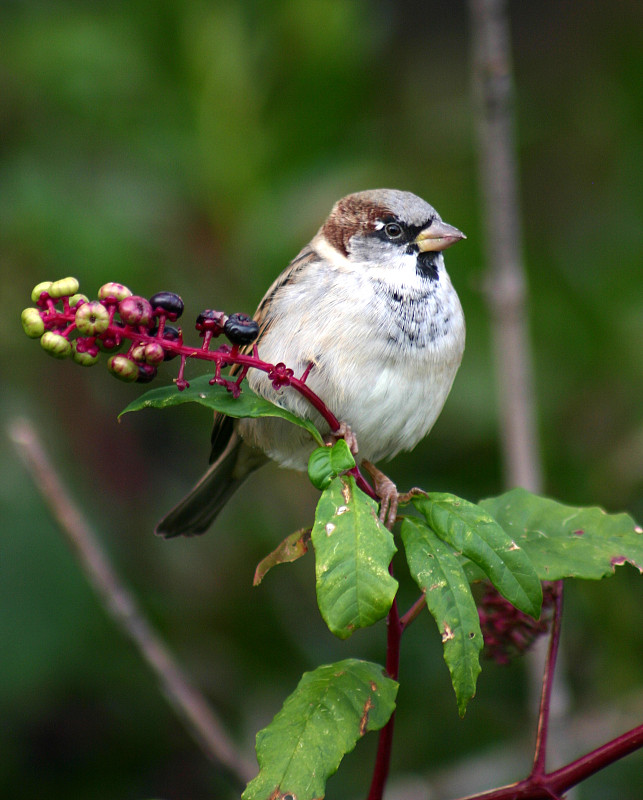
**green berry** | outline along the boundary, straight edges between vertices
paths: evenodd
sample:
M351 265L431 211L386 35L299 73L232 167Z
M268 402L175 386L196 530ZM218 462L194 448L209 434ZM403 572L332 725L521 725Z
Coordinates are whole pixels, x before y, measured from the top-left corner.
M131 290L122 284L114 282L109 282L100 287L98 291L98 296L100 300L111 300L119 302L132 295Z
M44 324L40 312L37 308L31 307L23 310L21 314L21 320L23 328L27 336L31 338L40 338L44 332Z
M133 361L124 355L117 355L109 357L107 364L108 368L113 375L119 379L126 382L133 382L137 380L139 375L138 365Z
M51 355L56 358L66 358L71 352L71 344L63 335L52 331L46 331L42 336L40 340L42 347Z
M105 332L109 326L110 316L108 310L98 300L81 304L77 309L75 313L75 323L78 331L85 336L95 336Z
M79 294L77 293L69 298L69 304L72 309L82 303L86 303L89 302L88 297L83 294Z
M88 350L82 349L84 347L82 339L72 341L72 359L81 366L91 366L97 363L99 359L97 348L87 349Z
M79 283L77 279L72 277L69 277L52 282L48 292L51 298L55 299L72 296L78 292L79 287Z
M47 281L37 284L33 289L31 294L31 298L33 302L39 302L40 298L43 293L49 294L49 290L52 284L52 281Z
M146 345L141 343L132 348L129 354L132 359L138 363L145 363L145 349Z
M138 366L139 373L137 378L137 382L142 383L147 383L152 381L156 377L157 371L157 367L147 364L142 364Z

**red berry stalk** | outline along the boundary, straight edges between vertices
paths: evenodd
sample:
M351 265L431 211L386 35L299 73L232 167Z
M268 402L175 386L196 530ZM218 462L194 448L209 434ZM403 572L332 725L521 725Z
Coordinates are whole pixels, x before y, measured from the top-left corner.
M46 352L57 358L71 357L79 365L92 366L99 361L101 350L109 353L107 367L115 377L128 382L149 382L155 378L159 363L180 356L180 365L175 383L180 392L190 385L184 376L187 358L214 361L214 375L209 383L225 386L236 398L241 391L241 385L250 367L265 371L276 389L289 386L299 392L318 411L333 433L340 430L340 422L321 399L305 384L312 365L298 378L284 363L273 364L263 361L254 342L259 332L258 323L244 313L227 314L207 308L197 316L195 327L203 341L199 347L185 345L181 328L172 325L183 313L184 303L178 294L163 290L148 299L135 295L122 284L111 282L99 288L97 301L78 293L79 283L74 277L56 281L39 283L32 291L31 298L35 306L23 310L21 318L25 333L32 338L38 338ZM222 369L232 366L236 369L235 378L221 376ZM229 342L211 350L214 339L225 335Z

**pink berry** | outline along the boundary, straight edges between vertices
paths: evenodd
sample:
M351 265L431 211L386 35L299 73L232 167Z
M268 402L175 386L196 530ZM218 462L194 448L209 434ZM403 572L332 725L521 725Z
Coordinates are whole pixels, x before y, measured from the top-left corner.
M121 319L126 325L135 326L148 326L151 320L153 311L150 303L143 297L133 295L122 300L119 304L118 309Z

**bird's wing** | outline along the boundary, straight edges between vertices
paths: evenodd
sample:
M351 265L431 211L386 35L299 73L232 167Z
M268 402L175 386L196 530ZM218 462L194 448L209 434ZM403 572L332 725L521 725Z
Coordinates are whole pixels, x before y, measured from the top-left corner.
M259 332L257 338L253 344L247 345L241 351L245 353L251 353L255 344L260 352L262 337L272 323L272 318L269 313L269 309L276 294L281 291L291 283L297 274L311 263L319 258L311 246L307 245L289 264L268 289L260 303L253 317L259 324ZM233 419L219 412L215 412L211 440L210 464L215 462L228 445L234 430ZM238 364L230 367L229 376L234 376L239 370Z

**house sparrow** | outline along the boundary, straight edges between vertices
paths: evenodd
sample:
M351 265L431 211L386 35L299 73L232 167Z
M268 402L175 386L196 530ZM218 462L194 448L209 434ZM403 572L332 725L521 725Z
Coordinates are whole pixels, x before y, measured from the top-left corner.
M317 234L268 289L254 316L260 327L257 345L261 359L273 363L283 362L299 376L311 365L306 383L354 434L362 463L377 473L372 463L412 448L431 430L448 396L464 351L465 323L461 305L444 266L443 250L465 237L459 230L443 222L433 207L412 193L386 189L353 193L338 201ZM283 466L305 470L314 444L307 431L278 418L234 419L216 413L212 441L211 466L187 497L158 524L156 532L166 537L204 533L235 490L249 474L271 458ZM252 390L295 414L313 421L323 434L329 428L308 402L290 387L275 390L265 372L250 369L247 379Z

